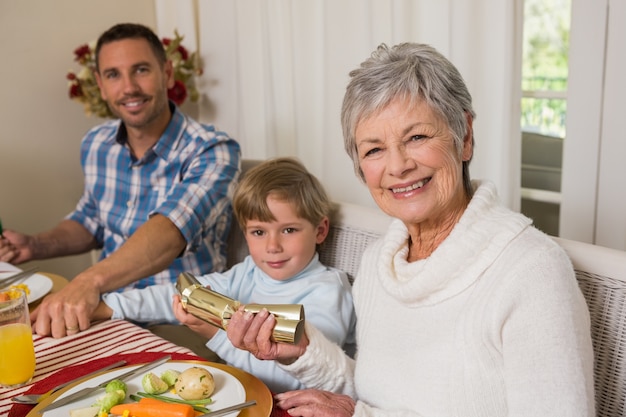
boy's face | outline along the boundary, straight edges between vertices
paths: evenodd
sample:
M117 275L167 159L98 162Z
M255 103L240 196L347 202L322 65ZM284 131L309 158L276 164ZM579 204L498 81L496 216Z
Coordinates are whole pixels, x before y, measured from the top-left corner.
M267 205L276 219L272 222L264 222L256 220L247 220L245 230L245 236L250 253L256 265L264 272L275 280L287 280L302 271L312 259L316 250L316 245L322 243L328 234L329 222L326 217L317 225L313 225L307 220L298 217L289 202L276 199L270 196L267 200Z

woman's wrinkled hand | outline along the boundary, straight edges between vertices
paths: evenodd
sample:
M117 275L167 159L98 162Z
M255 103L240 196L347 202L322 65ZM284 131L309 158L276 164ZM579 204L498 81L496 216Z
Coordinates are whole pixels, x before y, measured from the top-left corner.
M263 360L277 360L282 363L287 364L294 362L305 352L309 342L305 331L297 345L275 342L272 338L273 330L276 324L275 317L265 309L255 314L245 311L242 305L233 315L229 321L227 329L228 338L235 347L249 352L257 358Z
M349 417L354 414L355 406L355 401L349 396L340 394L336 394L326 391L311 389L306 390L292 391L278 394L274 397L278 407L287 411L292 416L313 417Z

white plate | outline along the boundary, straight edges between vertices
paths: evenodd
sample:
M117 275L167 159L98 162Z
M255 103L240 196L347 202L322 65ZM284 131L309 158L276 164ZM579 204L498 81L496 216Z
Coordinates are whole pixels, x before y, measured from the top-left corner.
M52 289L53 283L51 279L41 274L34 274L20 283L27 284L30 291L28 298L28 304L38 300L47 294ZM0 279L8 277L23 270L13 265L4 262L0 262Z
M181 372L190 367L203 367L211 372L215 380L215 390L211 397L214 401L206 407L212 410L217 410L246 401L246 392L244 387L236 377L225 371L205 364L193 361L173 361L161 365L149 371L159 375L167 369L173 369ZM43 417L69 416L69 410L84 408L92 406L96 400L104 394L104 389L96 390L92 395L55 409L43 413ZM109 379L140 366L141 365L133 365L112 370L82 382L63 393L59 398L64 397L83 388L95 386ZM140 391L144 391L141 385L142 374L125 380L128 390L128 395L135 394ZM234 412L225 416L235 417L240 412ZM173 394L167 393L162 395L180 398Z
M28 278L22 282L22 283L27 285L30 291L28 298L28 304L38 300L44 296L49 293L53 286L53 283L51 279L43 275L37 274L33 274Z

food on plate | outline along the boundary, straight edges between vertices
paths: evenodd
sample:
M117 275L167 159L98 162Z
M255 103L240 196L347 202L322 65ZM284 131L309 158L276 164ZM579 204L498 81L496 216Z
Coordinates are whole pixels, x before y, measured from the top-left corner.
M135 401L139 401L144 398L154 399L170 403L185 404L191 405L196 411L202 414L208 413L210 410L205 406L213 402L212 398L209 398L197 400L186 400L165 395L154 394L150 394L143 392L136 392L138 393L135 395L130 394L130 398Z
M20 289L24 291L26 295L30 295L30 290L27 284L17 284L16 285L12 285L7 289L0 292L0 302L7 301L11 299L15 299L19 297L20 293L15 290Z
M177 379L181 372L173 369L168 369L162 373L160 377L155 374L151 372L143 376L141 383L143 388L146 393L151 394L160 394L164 393L171 388L173 388Z
M108 414L112 407L123 402L125 400L127 392L127 387L125 383L119 379L115 379L107 384L105 387L105 394L97 400L94 405L100 407L99 412L101 416L104 412L105 417Z
M151 394L160 394L164 393L169 389L169 385L163 380L153 372L149 372L142 377L141 383L143 388L146 393Z
M27 284L21 283L19 284L11 285L9 288L9 290L14 289L19 289L23 290L28 296L30 293L30 289Z
M177 379L181 372L177 370L172 369L168 369L161 374L161 378L167 385L168 383L168 388L170 388L174 386Z
M215 383L213 375L209 371L204 368L196 367L192 367L183 371L178 377L175 384L175 388L177 395L186 400L196 400L209 398L215 389Z
M70 417L99 417L100 411L100 407L98 406L94 406L90 407L82 408L78 409L74 409L69 411Z
M113 407L110 411L110 414L122 416L127 415L133 417L195 417L196 414L192 406L187 404L170 403L150 398L142 398L139 402L133 403L119 404Z

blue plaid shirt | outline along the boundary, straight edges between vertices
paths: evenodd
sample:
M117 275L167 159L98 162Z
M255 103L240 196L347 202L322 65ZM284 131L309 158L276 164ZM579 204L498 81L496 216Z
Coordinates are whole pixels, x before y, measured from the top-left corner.
M171 102L172 119L158 142L139 160L133 157L127 144L126 128L119 120L107 122L90 130L83 139L81 147L81 162L84 173L85 188L75 210L66 217L81 224L94 235L102 249L101 259L116 251L150 216L158 213L168 218L177 226L187 242L185 250L166 270L135 282L121 289L138 288L175 281L180 272L187 271L198 275L226 269L226 246L232 215L231 199L240 169L240 146L224 132L216 131L214 126L201 124L186 116Z

